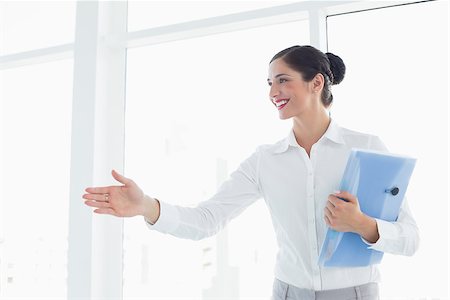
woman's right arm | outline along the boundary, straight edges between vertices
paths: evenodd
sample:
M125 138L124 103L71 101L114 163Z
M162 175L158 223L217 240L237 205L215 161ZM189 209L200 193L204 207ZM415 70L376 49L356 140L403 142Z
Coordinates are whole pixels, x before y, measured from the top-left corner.
M160 206L160 214L153 225L147 220L154 221L150 216L146 217L147 225L151 230L156 230L160 232L170 234L177 237L195 240L199 240L214 235L226 226L229 221L237 216L258 199L262 197L262 193L260 187L258 177L260 151L259 147L237 167L221 185L213 196L206 200L201 202L195 207L186 207L170 204L166 202L155 199ZM152 207L157 207L155 202ZM152 210L148 208L148 213Z
M132 180L113 171L113 177L118 181L124 184L123 186L115 186L90 188L85 189L89 193L82 196L89 201L84 202L89 206L96 207L95 213L108 214L120 217L129 217L142 215L150 229L182 238L197 240L211 236L221 230L230 220L238 215L261 196L258 179L259 148L255 152L242 162L236 170L230 174L229 178L223 182L216 193L209 199L200 203L195 207L186 207L170 204L144 194L140 188ZM105 200L105 193L109 194L108 201Z

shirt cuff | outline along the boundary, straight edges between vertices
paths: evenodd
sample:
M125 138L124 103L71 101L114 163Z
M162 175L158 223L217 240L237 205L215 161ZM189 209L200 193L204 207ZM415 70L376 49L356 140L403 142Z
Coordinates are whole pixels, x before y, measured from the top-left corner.
M380 251L384 252L385 245L388 240L393 240L397 239L398 235L398 231L396 226L391 222L390 222L376 218L374 218L377 224L378 232L379 234L379 238L375 243L371 243L366 240L361 236L362 241L368 245L369 245L368 249L371 249Z
M174 231L179 225L179 213L175 205L172 205L158 200L160 205L160 214L158 220L152 225L144 216L144 220L149 229L158 231L164 233L169 233Z

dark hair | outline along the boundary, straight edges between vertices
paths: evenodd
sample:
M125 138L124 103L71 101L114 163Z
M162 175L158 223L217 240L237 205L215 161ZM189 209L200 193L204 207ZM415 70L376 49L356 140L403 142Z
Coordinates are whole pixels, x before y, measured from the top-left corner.
M304 80L308 82L311 81L319 72L323 75L325 79L323 90L321 97L322 102L326 108L333 102L333 96L330 90L331 85L339 84L344 78L346 68L342 59L338 56L328 52L324 53L314 47L307 45L301 46L297 45L285 49L276 54L271 60L270 63L276 59L280 58L291 68L301 73Z

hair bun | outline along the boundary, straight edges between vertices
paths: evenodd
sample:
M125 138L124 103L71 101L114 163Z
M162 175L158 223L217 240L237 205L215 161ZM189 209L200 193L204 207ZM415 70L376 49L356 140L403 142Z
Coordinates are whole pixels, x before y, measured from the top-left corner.
M342 59L338 56L332 53L328 52L326 54L329 60L330 64L330 68L333 75L333 80L332 85L338 84L344 79L346 68L344 63Z

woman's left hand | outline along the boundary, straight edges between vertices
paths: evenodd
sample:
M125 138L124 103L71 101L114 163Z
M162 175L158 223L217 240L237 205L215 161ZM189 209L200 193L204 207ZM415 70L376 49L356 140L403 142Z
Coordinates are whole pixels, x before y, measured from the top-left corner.
M324 210L325 214L324 218L326 223L330 228L340 232L357 232L357 228L361 223L363 219L364 215L361 211L357 197L345 191L337 192L328 196L328 201ZM338 198L343 198L349 202L344 201Z

